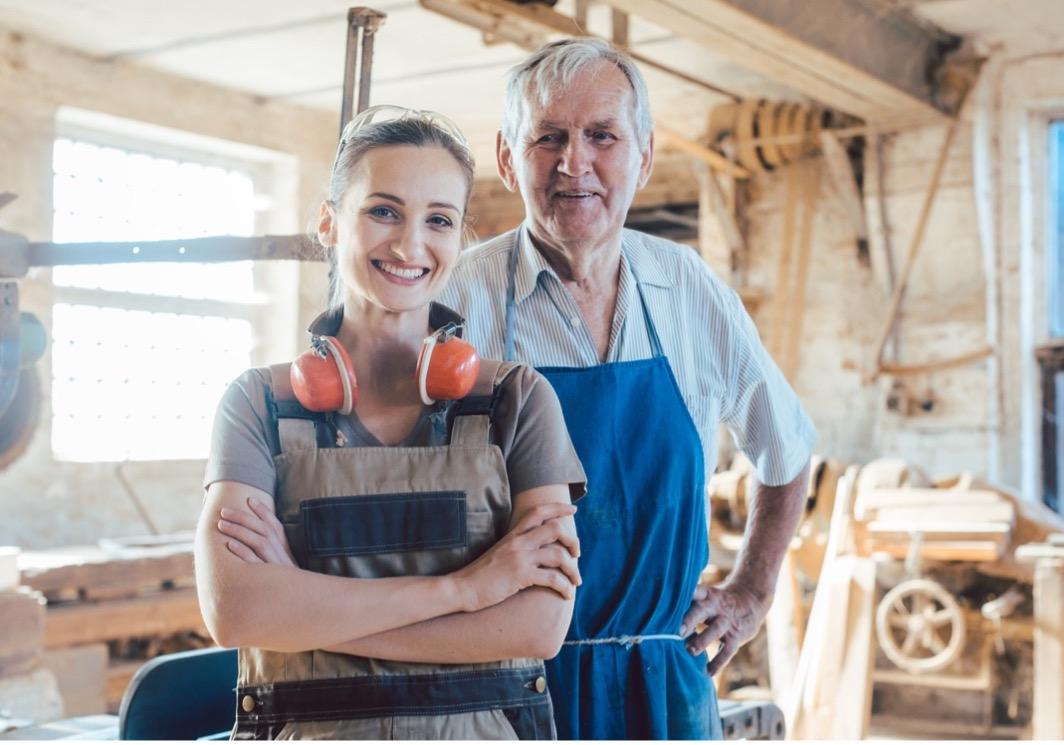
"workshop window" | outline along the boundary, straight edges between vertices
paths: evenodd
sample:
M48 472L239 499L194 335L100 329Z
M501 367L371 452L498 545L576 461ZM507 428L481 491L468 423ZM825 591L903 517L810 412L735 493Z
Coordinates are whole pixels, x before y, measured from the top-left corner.
M223 263L140 263L57 267L52 271L56 294L52 322L52 449L59 460L100 461L204 458L207 452L214 409L227 384L252 363L255 321L263 302L256 292L252 261ZM179 158L62 137L54 145L54 241L61 242L143 241L223 235L247 236L255 234L256 203L255 184L251 171L212 159Z
M1049 157L1050 227L1046 253L1048 286L1046 295L1048 342L1035 351L1040 370L1042 410L1041 423L1043 502L1058 512L1062 512L1063 487L1059 464L1064 463L1064 289L1062 285L1064 281L1064 120L1052 121L1049 128Z

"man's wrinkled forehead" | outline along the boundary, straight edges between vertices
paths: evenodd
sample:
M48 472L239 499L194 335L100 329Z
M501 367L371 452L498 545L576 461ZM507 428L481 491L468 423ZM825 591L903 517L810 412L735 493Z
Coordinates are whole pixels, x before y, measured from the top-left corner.
M585 70L573 79L564 83L556 81L554 85L543 88L536 76L529 77L521 97L522 109L520 131L548 129L567 129L573 126L606 129L628 125L636 129L636 94L626 75L615 65L605 62L595 68Z

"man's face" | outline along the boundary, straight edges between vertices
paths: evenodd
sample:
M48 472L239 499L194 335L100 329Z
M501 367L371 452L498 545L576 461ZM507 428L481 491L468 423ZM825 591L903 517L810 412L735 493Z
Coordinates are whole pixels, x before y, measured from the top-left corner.
M526 115L521 123L515 143L509 143L499 134L497 151L500 174L507 188L521 192L533 237L557 248L592 249L618 238L636 190L646 184L652 166L653 142L641 149L636 133L634 117L634 92L622 71L604 59L578 75L567 90L557 91L547 107L526 99Z

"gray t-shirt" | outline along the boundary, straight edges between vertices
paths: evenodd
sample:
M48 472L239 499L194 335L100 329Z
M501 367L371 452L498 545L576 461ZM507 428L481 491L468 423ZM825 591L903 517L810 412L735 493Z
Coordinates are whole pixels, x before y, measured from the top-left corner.
M533 369L522 364L504 380L491 427L492 440L501 450L505 460L512 494L549 484L568 484L574 500L584 494L586 477L570 439L556 394L544 377ZM276 475L273 458L280 450L275 429L267 412L266 393L270 380L269 368L254 368L245 372L228 387L217 409L206 470L204 488L217 481L237 481L275 495ZM446 414L453 402L442 402L423 411L410 434L398 445L413 447L447 444ZM357 410L348 416L337 415L334 420L346 437L345 447L385 447L358 421Z

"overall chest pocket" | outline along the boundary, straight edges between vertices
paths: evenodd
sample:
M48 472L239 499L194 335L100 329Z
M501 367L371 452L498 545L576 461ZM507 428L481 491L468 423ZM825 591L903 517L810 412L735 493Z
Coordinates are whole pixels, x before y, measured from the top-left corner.
M397 494L386 494L305 500L300 506L306 552L309 557L323 558L464 548L468 543L466 495L462 490Z

